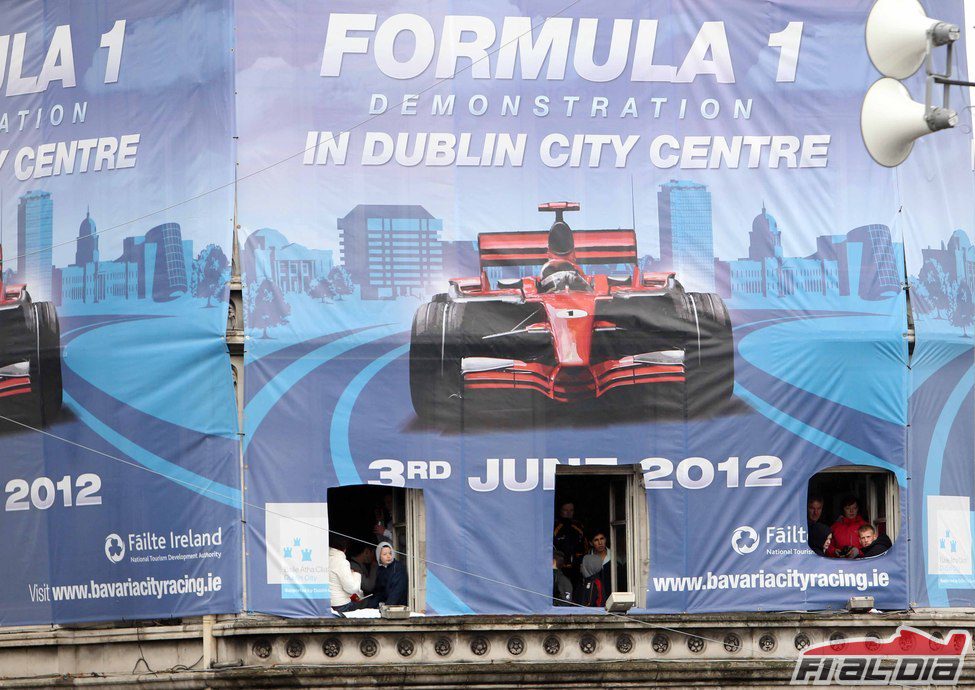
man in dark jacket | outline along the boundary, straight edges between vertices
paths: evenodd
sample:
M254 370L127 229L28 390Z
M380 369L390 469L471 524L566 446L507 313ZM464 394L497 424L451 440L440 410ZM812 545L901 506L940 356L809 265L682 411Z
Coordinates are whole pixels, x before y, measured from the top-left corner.
M823 505L823 500L821 496L815 495L809 497L807 505L807 525L808 543L810 547L817 555L824 556L825 543L830 534L830 527L821 520Z
M555 521L553 537L553 547L564 555L566 565L567 575L574 580L578 574L579 565L588 548L583 525L574 519L574 506L572 502L567 501L560 504L559 515Z
M368 545L360 543L355 543L349 547L346 554L353 572L361 573L361 582L360 589L366 595L373 593L378 572L377 564L373 557L372 547Z
M569 579L562 571L565 565L565 559L563 554L556 550L553 553L553 605L558 606L566 606L571 605L573 589L573 585Z
M604 590L603 581L600 576L603 568L603 558L594 554L588 554L583 558L580 568L581 580L576 584L573 595L573 601L577 604L589 607L604 607L608 593Z
M408 574L404 565L396 560L391 543L383 541L376 546L376 556L379 563L379 569L372 599L374 600L372 605L377 606L380 602L389 605L408 605Z
M870 524L866 524L859 528L860 550L860 557L867 558L881 555L893 546L890 539L886 534L878 536L877 529Z

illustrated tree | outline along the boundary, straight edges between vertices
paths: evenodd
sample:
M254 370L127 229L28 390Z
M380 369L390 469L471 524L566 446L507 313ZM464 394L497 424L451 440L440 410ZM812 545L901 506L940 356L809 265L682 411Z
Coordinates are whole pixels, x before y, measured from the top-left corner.
M336 266L329 272L328 277L337 299L341 301L343 295L349 295L353 293L353 286L351 276L348 271L344 266Z
M945 312L949 311L950 303L950 297L954 297L950 278L938 262L929 260L924 263L919 276L919 281L924 287L928 301L935 314L935 318L946 318Z
M321 277L314 280L310 285L308 293L312 298L319 299L324 303L326 299L330 300L334 298L336 294L331 282L327 277Z
M916 314L928 314L933 310L932 299L925 284L919 277L910 280L910 291L911 309Z
M282 293L278 287L268 279L264 279L253 293L253 297L250 301L248 314L250 327L263 330L261 339L268 339L267 328L287 323L287 317L291 311L290 305L286 302Z
M207 298L206 308L212 308L211 299L220 295L229 279L229 261L221 248L214 244L208 244L200 253L194 262L191 286L194 296Z
M966 280L961 280L955 293L955 305L950 317L950 323L955 326L961 327L963 331L963 335L967 337L967 329L973 322L973 317L975 317L975 309L973 309L972 294Z

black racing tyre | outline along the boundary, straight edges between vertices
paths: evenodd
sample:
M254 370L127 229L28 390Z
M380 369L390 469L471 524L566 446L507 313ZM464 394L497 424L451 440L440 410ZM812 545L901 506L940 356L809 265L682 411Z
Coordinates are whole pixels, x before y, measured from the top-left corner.
M412 327L409 365L411 398L415 412L423 421L453 423L459 419L462 405L461 357L457 349L457 333L463 317L463 304L437 301L421 305L415 314Z
M593 334L592 349L592 362L597 363L655 351L682 350L686 339L687 321L676 300L658 297L640 297L627 299L620 298L597 302L595 319L611 323L619 329L598 331ZM654 419L658 417L673 417L682 414L683 387L678 383L645 382L637 385L616 387L606 394L605 404L625 406L636 413Z
M53 303L49 302L33 303L35 334L35 351L31 364L34 395L40 412L40 420L42 424L49 424L55 419L61 408L63 396L59 321Z
M690 324L685 350L686 393L688 411L694 415L704 414L718 410L732 397L734 385L734 347L730 315L721 297L714 293L693 293L686 293L687 303L687 314Z

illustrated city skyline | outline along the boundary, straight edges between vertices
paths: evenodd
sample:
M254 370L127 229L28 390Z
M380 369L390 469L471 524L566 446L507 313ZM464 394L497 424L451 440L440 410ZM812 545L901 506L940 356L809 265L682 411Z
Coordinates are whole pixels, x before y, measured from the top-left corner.
M724 297L854 296L871 301L892 296L902 288L903 245L892 241L889 227L881 224L862 225L844 234L817 235L815 252L805 257L784 257L781 230L764 203L748 234L748 257L726 260L715 257L711 193L706 185L686 180L670 180L658 187L660 257L642 254L639 267L644 271L675 271L688 289L717 292ZM476 240L440 240L444 223L420 205L359 205L336 222L340 232L341 262L335 262L332 250L308 248L289 241L281 232L267 227L250 234L242 248L245 277L254 280L269 278L283 293L310 292L319 287L336 265L345 268L361 299L379 299L442 290L445 278L479 273ZM88 208L77 233L74 263L55 268L52 260L54 199L49 192L31 191L19 197L17 236L23 254L5 259L4 282L24 282L35 299L52 299L57 305L143 299L166 301L189 291L195 270L192 241L182 239L179 223L161 222L142 235L125 237L119 258L103 262L99 256L97 227ZM922 249L923 265L939 274L940 286L922 269L915 279L923 304L930 293L941 295L946 309L963 283L969 292L975 292L975 252L965 231L956 230L946 244ZM534 273L534 266L489 270L489 279Z
M877 300L891 297L902 289L904 244L893 242L889 226L877 223L859 226L844 233L816 235L814 251L806 256L784 256L781 232L774 216L762 202L748 234L747 256L735 259L722 259L715 256L711 193L707 185L685 180L672 180L658 187L660 257L643 254L639 266L644 271L674 271L689 290L715 291L725 297L788 297L800 294ZM475 239L440 240L445 223L419 204L359 204L337 221L341 260L335 263L332 250L306 247L290 241L280 230L265 227L252 232L241 247L245 277L250 281L268 279L284 293L307 292L339 262L349 273L364 299L379 299L441 291L448 277L473 276L480 272ZM488 270L490 280L533 274L538 267L509 267ZM936 247L923 250L924 261L931 261ZM962 277L970 283L974 270ZM963 254L966 240L957 244ZM967 256L963 261L975 262L975 256Z
M131 300L167 301L190 291L195 269L192 240L183 240L180 224L166 220L155 225L143 235L123 237L121 254L114 260L101 260L99 249L99 235L89 207L80 223L75 243L75 261L59 268L53 265L54 236L54 199L51 192L32 190L18 197L17 256L4 256L3 283L24 283L35 301L52 300L57 306Z

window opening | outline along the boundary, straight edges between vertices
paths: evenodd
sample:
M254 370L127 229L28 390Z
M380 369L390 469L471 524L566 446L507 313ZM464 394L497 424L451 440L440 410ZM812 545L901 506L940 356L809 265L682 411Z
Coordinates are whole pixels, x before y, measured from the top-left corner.
M351 608L374 608L379 602L375 588L389 578L379 576L382 572L376 560L375 546L384 540L392 544L395 560L401 564L407 576L406 601L402 602L415 611L423 611L425 607L425 563L426 553L424 504L421 490L362 485L329 488L327 494L330 547L346 541L346 557L353 569L361 571L359 580L368 586L356 594L360 602ZM344 602L348 594L332 592L333 600ZM347 535L350 539L344 539L338 535Z
M559 465L556 471L553 537L553 599L558 599L559 583L558 569L571 586L571 601L577 604L602 607L611 592L630 591L638 595L638 605L643 606L646 579L649 568L646 494L638 466L609 467L576 467ZM562 567L557 569L555 561L561 557Z
M869 466L840 466L823 470L809 479L806 500L809 547L818 555L829 557L852 558L881 555L896 541L900 526L899 488L892 472Z

